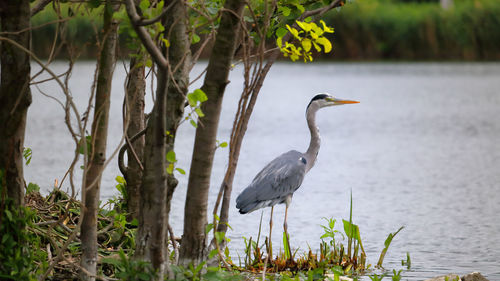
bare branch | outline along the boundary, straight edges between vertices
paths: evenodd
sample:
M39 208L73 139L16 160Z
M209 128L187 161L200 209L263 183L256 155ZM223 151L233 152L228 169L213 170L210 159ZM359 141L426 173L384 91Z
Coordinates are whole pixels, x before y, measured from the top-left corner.
M32 17L36 14L44 9L46 5L47 5L53 0L39 0L31 9L31 15Z
M162 11L157 17L150 19L142 19L138 22L137 23L138 25L143 26L150 25L159 21L164 17L167 12L173 5L176 1L180 1L178 0L173 0L168 6L164 7Z
M132 0L125 0L126 8L127 13L136 32L144 46L151 55L153 59L158 66L162 68L166 68L168 64L168 61L154 42L149 33L144 26L141 26L142 18L138 14L135 6Z
M132 143L138 139L140 137L146 133L146 128L138 133L128 140L126 142L120 149L118 155L118 163L120 171L124 176L127 172L124 164L124 154L130 146L131 147L132 147ZM144 170L144 168L141 162L135 152L135 151L131 150L133 151L134 158L137 162L142 170Z
M329 11L337 7L343 6L344 4L344 0L336 0L334 1L333 1L327 6L313 10L309 11L305 11L300 17L299 20L302 20L308 17L313 16L320 16Z

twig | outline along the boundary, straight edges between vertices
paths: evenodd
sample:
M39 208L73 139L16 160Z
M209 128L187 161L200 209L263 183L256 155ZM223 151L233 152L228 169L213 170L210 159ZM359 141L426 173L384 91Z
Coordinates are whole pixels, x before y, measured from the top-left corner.
M44 9L46 5L47 5L53 0L39 0L31 9L30 14L31 12L31 17L32 17L36 14Z
M131 21L133 27L140 39L144 46L151 55L156 64L163 68L166 68L168 64L167 60L160 50L153 41L149 33L144 26L141 26L140 23L142 19L138 14L135 6L132 0L125 0L125 4L127 13Z

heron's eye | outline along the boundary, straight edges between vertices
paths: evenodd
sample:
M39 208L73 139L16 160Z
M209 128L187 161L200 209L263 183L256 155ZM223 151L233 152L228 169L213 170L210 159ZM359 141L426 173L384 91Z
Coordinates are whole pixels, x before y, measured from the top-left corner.
M307 164L307 160L303 157L300 157L299 160L300 161L304 164Z

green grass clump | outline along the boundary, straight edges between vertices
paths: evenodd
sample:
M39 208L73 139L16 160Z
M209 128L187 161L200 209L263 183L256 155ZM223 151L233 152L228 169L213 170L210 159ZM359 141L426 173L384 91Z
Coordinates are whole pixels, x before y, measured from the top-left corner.
M322 227L325 232L320 238L319 252L313 253L311 249L306 253L298 255L298 249L290 255L286 247L275 257L268 258L267 254L269 250L267 238L262 246L258 244L259 238L256 243L251 239L245 239L245 256L238 266L234 265L231 260L226 261L237 271L247 271L257 275L265 271L271 278L276 278L280 280L322 280L326 277L337 277L346 275L355 278L366 274L373 280L380 280L390 272L385 272L381 275L374 274L368 263L362 241L359 226L354 224L352 216L352 196L349 220L342 220L342 231L336 230L336 219L324 218L326 222ZM400 227L395 233L390 233L384 243L376 268L383 270L382 264L385 256L393 239L404 227ZM392 279L396 281L401 279L401 271L393 270ZM288 245L284 234L283 245ZM264 245L268 249L263 249Z

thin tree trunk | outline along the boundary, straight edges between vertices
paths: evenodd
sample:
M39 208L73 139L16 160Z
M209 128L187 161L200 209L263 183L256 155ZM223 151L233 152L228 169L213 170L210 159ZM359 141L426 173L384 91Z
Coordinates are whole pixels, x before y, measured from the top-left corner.
M171 8L171 16L167 17L164 26L169 35L168 40L172 43L168 50L168 54L171 70L169 77L170 80L167 95L167 101L166 122L168 135L166 141L166 151L174 150L174 145L177 129L184 114L184 109L189 83L189 67L191 63L190 41L189 41L186 23L187 19L187 11L183 1L176 1ZM178 183L173 173L167 176L167 184L168 188L167 195L167 216L170 211L171 199Z
M166 69L159 66L158 75L155 105L147 126L146 137L146 144L144 150L144 172L140 191L141 195L139 215L139 225L136 240L136 248L135 257L140 260L151 262L153 266L159 273L159 280L162 280L165 268L167 229L166 202L167 187L166 186L166 147L165 143L166 137L166 121L165 117L166 109L166 90L168 87L168 81L166 77Z
M95 105L91 134L92 138L92 144L84 189L85 195L83 219L81 229L81 237L82 249L81 266L94 277L82 271L81 276L82 280L95 280L97 260L97 215L99 206L100 192L100 183L106 157L106 147L110 102L111 84L116 58L115 52L116 48L118 23L112 19L113 10L111 1L108 1L104 10L103 45L99 58Z
M32 101L29 85L30 77L30 56L26 52L3 40L0 46L0 65L1 69L0 88L0 170L4 171L5 180L7 191L6 195L13 200L15 205L24 205L24 191L25 185L23 175L23 155L27 110ZM1 31L6 33L2 35L18 43L28 49L30 48L30 0L6 0L0 3ZM25 30L19 33L15 32Z
M130 59L130 69L128 77L127 89L126 93L127 97L127 115L129 120L126 134L129 139L145 129L145 118L144 111L145 103L144 99L145 93L145 68L143 63L138 62L136 58ZM127 204L129 215L129 220L138 219L140 202L140 188L142 181L143 172L141 166L137 161L143 162L144 149L145 143L145 137L141 136L132 143L132 149L127 149L127 156L128 162L125 176L127 192Z
M226 233L228 223L230 202L234 178L241 148L242 142L245 135L250 118L257 98L264 81L271 67L278 57L280 53L276 50L268 59L265 66L257 73L255 84L252 88L249 93L243 93L243 95L249 94L249 102L241 102L242 108L240 109L241 115L239 116L235 116L235 123L232 131L228 165L224 179L221 188L223 191L223 200L219 216L220 218L220 223L218 224L217 231Z
M240 0L226 0L218 31L209 62L202 90L206 93L208 100L201 105L205 116L202 120L203 124L197 127L191 164L184 216L184 229L180 252L179 264L184 265L191 263L198 265L204 258L206 243L205 227L207 223L207 209L208 193L210 185L210 178L216 144L216 138L223 96L226 85L229 83L228 78L239 30L240 19L245 1Z
M156 99L152 114L148 122L146 132L146 142L144 150L144 168L140 194L139 225L136 238L136 244L135 259L151 262L158 275L156 280L163 280L164 273L168 266L166 253L167 251L166 242L168 238L168 218L166 210L167 189L166 180L166 138L167 128L166 121L167 99L167 90L169 86L168 71L169 63L165 55L167 50L165 46L157 46L149 33L140 23L141 18L132 0L126 0L125 3L128 16L139 38L151 56L158 68L157 77ZM163 24L166 18L162 18Z

